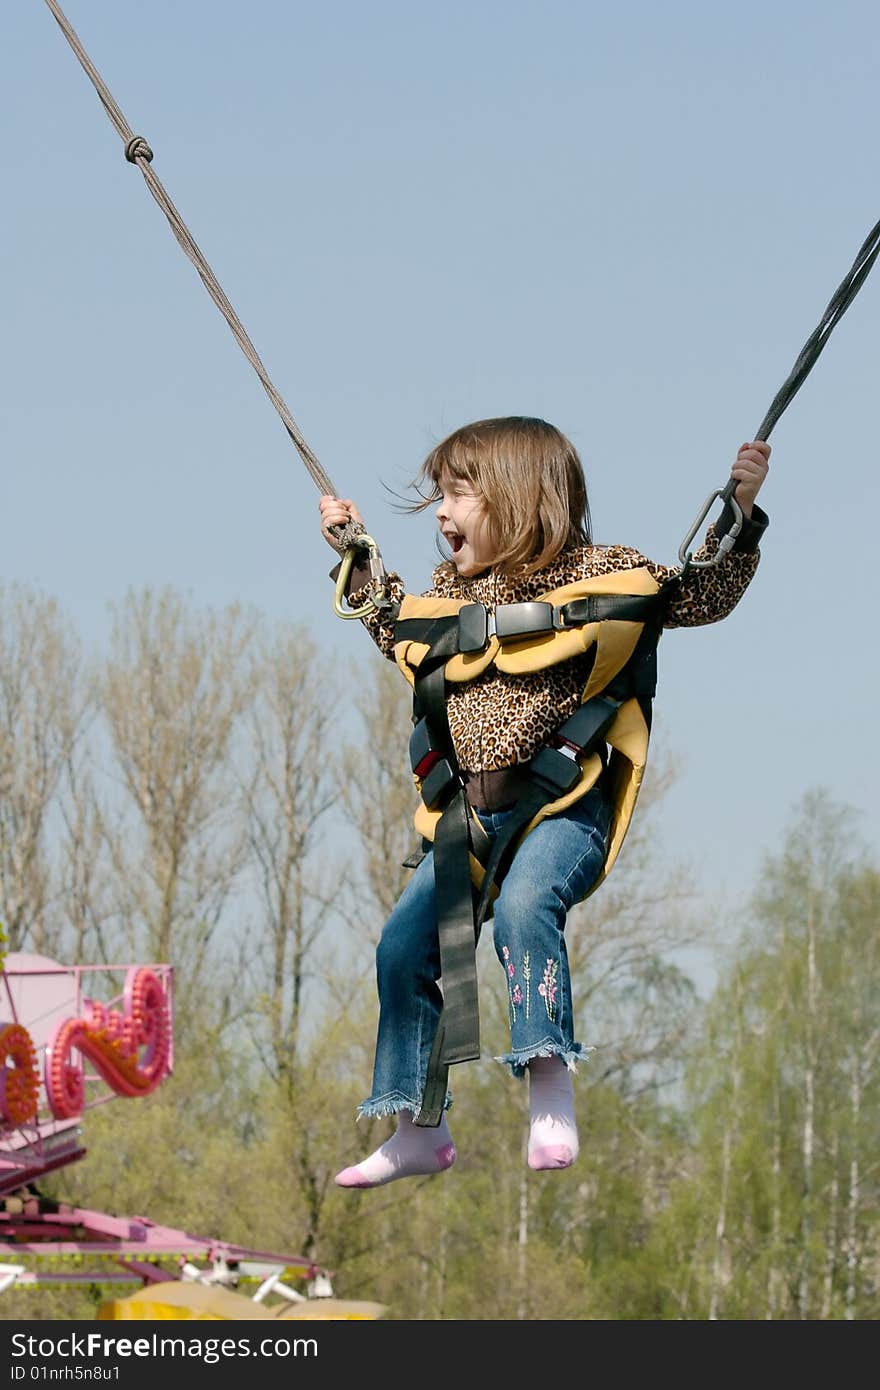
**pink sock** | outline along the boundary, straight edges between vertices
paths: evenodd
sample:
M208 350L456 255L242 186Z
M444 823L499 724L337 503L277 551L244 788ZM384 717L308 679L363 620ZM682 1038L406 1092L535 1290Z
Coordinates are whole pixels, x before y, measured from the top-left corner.
M398 1125L394 1135L364 1160L339 1172L335 1178L336 1185L346 1188L373 1188L407 1176L434 1174L449 1168L455 1160L456 1154L445 1116L438 1127L421 1127L414 1125L411 1111L401 1111L398 1115Z
M528 1148L528 1165L533 1170L563 1169L572 1165L578 1156L579 1146L574 1107L572 1077L561 1056L534 1057L529 1063L530 1129Z

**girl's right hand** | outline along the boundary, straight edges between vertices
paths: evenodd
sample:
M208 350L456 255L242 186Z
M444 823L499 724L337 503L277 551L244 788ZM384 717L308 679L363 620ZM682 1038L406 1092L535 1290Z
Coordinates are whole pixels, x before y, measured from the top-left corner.
M324 539L338 553L342 553L338 540L332 533L331 528L344 528L350 521L363 525L363 519L358 509L351 499L339 499L329 495L323 495L318 502L321 520L321 533Z

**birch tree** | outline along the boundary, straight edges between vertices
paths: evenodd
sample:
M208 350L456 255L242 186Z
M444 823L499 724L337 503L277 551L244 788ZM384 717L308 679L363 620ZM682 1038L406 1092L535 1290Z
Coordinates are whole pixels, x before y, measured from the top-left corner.
M816 1319L877 1315L878 1174L876 1156L880 1098L877 1071L880 958L876 944L880 877L851 832L852 815L821 792L807 794L779 855L768 860L754 902L751 928L732 953L709 1007L701 1062L691 1069L689 1097L698 1138L694 1172L700 1213L693 1233L692 1258L705 1316ZM728 1250L727 1276L718 1260L719 1234ZM723 1118L734 1106L739 1119L735 1130ZM714 1240L707 1223L716 1212Z

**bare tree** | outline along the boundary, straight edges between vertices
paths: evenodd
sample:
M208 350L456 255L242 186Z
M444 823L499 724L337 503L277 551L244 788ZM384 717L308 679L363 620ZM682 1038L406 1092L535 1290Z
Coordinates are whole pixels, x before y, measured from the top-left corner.
M60 829L57 841L60 898L50 919L60 918L56 934L64 943L68 959L73 962L108 962L114 957L108 933L113 917L113 886L111 881L105 822L96 784L96 772L89 763L90 751L87 746L81 756L68 758L59 798Z
M177 592L148 590L129 594L115 615L110 654L103 672L100 692L120 791L104 819L116 893L116 917L125 949L134 954L175 964L177 996L199 977L247 853L230 753L237 726L251 696L246 657L255 622L234 605L221 612L190 612Z
M355 880L360 910L357 918L372 940L393 908L411 873L402 863L419 846L412 820L418 801L408 756L408 741L411 724L412 693L396 667L376 653L368 653L365 672L354 693L354 704L360 720L357 744L345 746L346 776L341 797L350 822L358 834L362 850L362 868ZM374 911L368 916L363 907L367 903Z
M302 627L286 627L259 642L253 655L252 676L255 698L248 715L242 788L246 813L246 832L254 864L259 914L249 938L247 970L266 1032L256 1039L269 1074L292 1092L304 1010L304 987L310 972L317 972L316 948L326 933L340 879L338 864L323 874L315 858L325 817L338 798L340 781L337 694L329 664L322 664L318 650Z
M56 601L15 585L0 592L0 896L0 907L10 948L17 951L27 946L40 953L55 955L60 948L58 932L48 920L55 893L48 840L49 823L61 780L74 755L84 724L89 701L78 640L67 631Z
M684 866L663 856L658 831L658 812L677 774L675 758L661 748L655 754L619 859L607 879L584 904L572 910L566 932L575 1007L584 1019L584 1037L598 1046L590 1070L597 1079L612 1080L623 1091L632 1092L676 1079L684 1046L695 1019L696 991L688 974L675 961L676 952L707 940L689 905L694 886Z

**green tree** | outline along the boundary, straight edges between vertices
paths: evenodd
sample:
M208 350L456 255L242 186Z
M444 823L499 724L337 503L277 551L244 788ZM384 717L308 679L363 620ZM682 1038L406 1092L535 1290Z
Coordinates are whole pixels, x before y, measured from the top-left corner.
M708 1009L702 1048L688 1078L695 1142L697 1206L689 1193L675 1192L672 1204L688 1230L691 1315L715 1318L872 1318L878 1313L875 1258L878 1234L876 1146L878 1127L878 1006L880 1002L880 960L876 928L880 906L880 875L852 836L852 814L820 790L806 795L779 856L768 858L753 905L751 925L726 968Z

